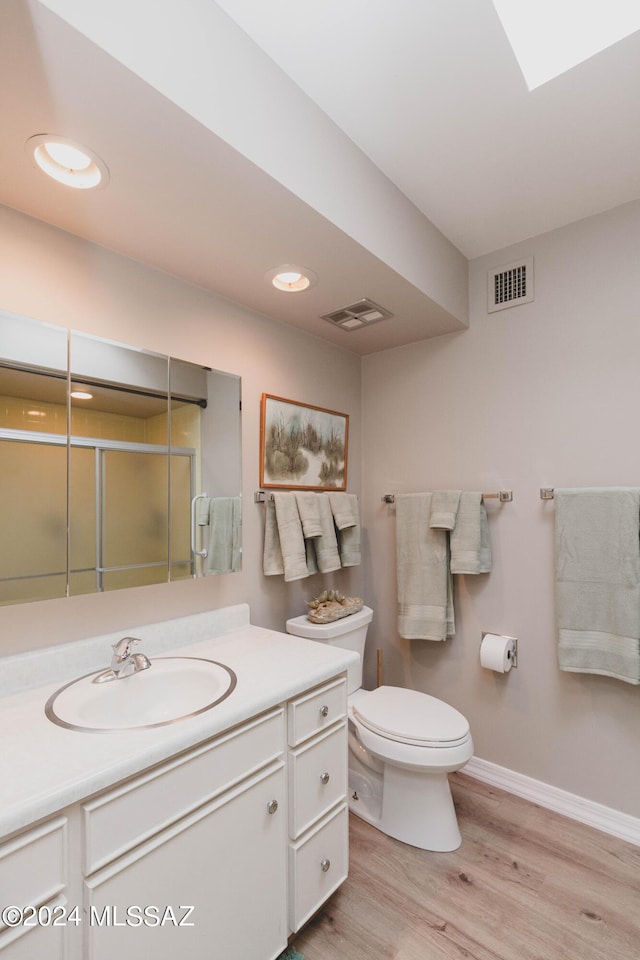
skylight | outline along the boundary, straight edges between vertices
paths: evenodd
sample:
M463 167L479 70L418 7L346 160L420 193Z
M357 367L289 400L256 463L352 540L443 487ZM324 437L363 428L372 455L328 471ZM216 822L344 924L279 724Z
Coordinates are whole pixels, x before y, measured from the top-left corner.
M598 2L591 0L492 0L530 91L536 88L640 29L640 2L636 0L610 0Z

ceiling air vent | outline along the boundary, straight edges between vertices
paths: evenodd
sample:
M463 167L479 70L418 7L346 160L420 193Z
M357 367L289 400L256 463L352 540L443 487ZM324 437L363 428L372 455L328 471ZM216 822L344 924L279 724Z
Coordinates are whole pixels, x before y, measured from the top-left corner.
M392 313L369 299L364 298L354 303L322 316L322 318L348 332L365 327L392 317Z
M533 256L489 271L488 276L488 312L492 312L533 301L534 297L533 276Z

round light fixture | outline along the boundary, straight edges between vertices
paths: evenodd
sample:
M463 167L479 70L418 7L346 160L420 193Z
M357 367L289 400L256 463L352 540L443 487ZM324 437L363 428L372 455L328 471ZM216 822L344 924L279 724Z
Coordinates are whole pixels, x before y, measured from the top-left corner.
M29 138L26 143L27 152L32 155L40 169L52 178L65 185L80 189L90 189L108 183L109 174L106 165L99 156L88 148L68 138L55 135L41 134Z
M87 390L85 386L78 385L73 387L70 393L70 397L74 399L83 400L89 400L93 399L93 394Z
M266 273L265 279L272 284L275 288L284 292L300 292L305 290L317 283L317 277L314 272L307 268L290 264L286 264L272 269Z

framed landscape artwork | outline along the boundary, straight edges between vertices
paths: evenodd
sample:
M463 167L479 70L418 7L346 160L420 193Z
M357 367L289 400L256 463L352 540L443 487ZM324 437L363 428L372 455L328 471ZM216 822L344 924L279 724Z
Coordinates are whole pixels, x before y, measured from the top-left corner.
M345 414L263 393L261 403L260 459L260 486L266 488L346 491L349 416Z

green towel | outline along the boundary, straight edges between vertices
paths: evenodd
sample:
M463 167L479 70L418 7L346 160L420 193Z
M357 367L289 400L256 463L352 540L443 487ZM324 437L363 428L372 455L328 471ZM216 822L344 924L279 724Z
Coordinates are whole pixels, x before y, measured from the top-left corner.
M555 490L556 606L560 666L563 671L602 674L633 684L640 684L640 488L587 488Z
M450 566L451 574L477 574L490 572L492 563L487 514L481 492L461 492L455 525L451 533L450 540L451 555Z
M289 947L281 954L280 954L277 960L304 960L304 957L293 947Z
M446 530L429 528L429 522L432 493L396 495L396 530L398 633L402 638L441 641L454 635L455 629L451 583L448 562L448 534Z
M210 530L207 565L209 573L223 573L241 570L241 501L240 497L221 497L210 499L209 504L209 518Z

